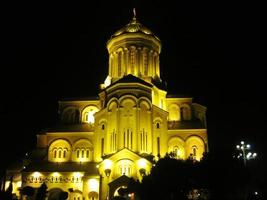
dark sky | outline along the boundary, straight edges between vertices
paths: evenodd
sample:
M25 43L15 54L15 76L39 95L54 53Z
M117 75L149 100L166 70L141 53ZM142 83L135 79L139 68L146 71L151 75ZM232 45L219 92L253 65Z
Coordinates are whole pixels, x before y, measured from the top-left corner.
M211 150L220 152L229 151L234 151L234 146L242 139L251 143L254 150L263 155L267 119L266 114L266 56L266 16L263 5L257 5L251 2L233 3L215 3L199 1L195 3L178 3L174 1L107 1L99 0L93 4L87 1L8 1L2 5L1 28L1 77L0 81L1 97L0 101L1 139L1 155L6 161L1 167L5 166L35 146L36 135L41 129L51 126L57 120L57 101L64 97L96 96L99 84L103 82L107 74L108 66L108 56L106 48L106 42L114 32L129 22L132 17L132 8L136 7L137 17L140 22L153 31L162 40L161 67L161 76L168 84L169 94L191 94L197 102L207 106L208 124L208 130Z

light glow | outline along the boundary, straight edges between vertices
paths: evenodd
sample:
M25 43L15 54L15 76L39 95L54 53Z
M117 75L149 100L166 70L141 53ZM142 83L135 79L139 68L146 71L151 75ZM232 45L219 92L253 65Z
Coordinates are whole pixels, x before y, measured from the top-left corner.
M138 164L139 168L144 169L146 168L146 160L142 158L143 159L139 159L138 162Z
M84 175L80 172L74 172L73 175L75 178L79 178L83 176Z
M31 175L35 178L42 176L41 175L41 173L39 172L35 172Z
M109 76L108 75L104 82L105 89L107 87L111 84L111 77Z
M18 181L15 183L17 188L21 187L22 183L22 181Z
M93 191L98 192L99 185L99 181L95 179L90 179L88 182L89 187L89 191Z
M59 177L60 175L60 173L56 172L55 172L51 174L53 177Z
M111 169L112 165L112 161L111 161L107 159L105 160L104 161L104 169Z

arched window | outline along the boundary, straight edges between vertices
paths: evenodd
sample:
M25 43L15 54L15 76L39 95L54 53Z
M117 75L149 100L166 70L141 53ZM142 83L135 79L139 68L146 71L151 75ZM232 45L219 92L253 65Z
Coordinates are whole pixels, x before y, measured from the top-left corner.
M68 161L70 157L71 147L70 143L66 140L60 139L58 139L54 141L49 145L48 154L48 161L57 162L64 162Z
M183 104L181 107L181 116L182 120L191 120L191 110L189 105L187 104Z
M170 104L168 107L169 117L169 121L180 121L181 116L180 115L180 108L177 104L173 103L174 104Z
M72 108L68 108L64 109L62 117L63 117L62 119L64 123L72 124L79 123L79 116L80 114L78 109L74 107L70 107Z
M174 146L173 150L173 154L174 158L179 159L180 159L181 155L181 151L179 147L178 146Z
M105 128L105 125L103 123L102 125L102 130L106 129Z
M185 154L185 144L184 140L180 139L182 138L176 137L172 137L168 142L168 152L170 155L172 157L176 159L185 159L186 155Z
M82 150L81 153L81 158L84 158L84 150Z
M200 161L203 156L203 154L205 151L205 146L204 141L201 137L197 136L191 136L186 139L187 152L187 156L190 157L191 155L191 159L193 159L199 161Z
M118 175L122 175L131 176L133 172L133 165L132 161L128 160L121 160L117 163Z
M160 127L160 125L158 121L156 124L156 128L159 129Z
M193 146L192 149L193 160L194 159L196 159L197 153L197 146Z
M60 150L58 150L58 158L61 158L62 151Z
M92 157L91 151L92 153L93 149L93 146L91 142L89 140L85 139L80 139L74 143L73 148L76 150L74 151L73 152L73 158L72 156L73 161L80 162L86 162L91 161Z
M86 123L93 124L94 124L95 121L94 116L95 113L98 112L99 109L95 106L91 105L93 106L88 106L85 108L84 109L82 113L82 121Z
M86 112L85 115L85 121L88 122L88 112Z

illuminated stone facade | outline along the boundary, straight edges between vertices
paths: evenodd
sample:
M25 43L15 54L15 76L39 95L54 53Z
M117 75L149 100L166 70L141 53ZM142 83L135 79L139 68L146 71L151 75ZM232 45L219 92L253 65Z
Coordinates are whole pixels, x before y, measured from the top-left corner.
M170 153L178 159L186 159L190 157L196 160L200 160L204 152L208 151L208 147L206 123L206 107L193 102L192 97L181 97L169 96L160 77L160 66L159 57L161 50L161 42L151 31L138 22L134 16L130 23L115 33L106 44L109 54L109 65L107 78L104 83L100 85L101 90L97 98L71 99L65 99L59 102L59 112L61 119L60 124L37 135L37 148L30 154L26 160L19 176L14 177L15 188L20 187L31 186L35 188L39 187L45 181L49 189L48 199L55 199L60 191L68 191L70 200L102 200L113 196L117 193L117 189L127 184L128 177L133 177L141 181L143 175L149 173L152 166L152 159L156 160Z

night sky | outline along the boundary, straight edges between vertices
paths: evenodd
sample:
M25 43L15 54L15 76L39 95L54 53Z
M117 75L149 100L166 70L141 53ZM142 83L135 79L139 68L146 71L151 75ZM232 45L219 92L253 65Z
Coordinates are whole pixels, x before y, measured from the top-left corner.
M87 1L9 1L2 5L1 28L1 73L0 86L1 96L0 100L1 146L1 170L31 149L36 145L36 134L41 130L54 124L57 120L57 101L65 97L97 96L99 83L103 83L108 71L108 53L106 49L106 43L112 34L131 20L133 7L136 7L137 19L156 34L162 40L162 52L160 57L161 77L168 85L169 94L187 94L193 96L196 102L207 106L207 120L210 150L219 153L234 151L235 146L242 139L252 144L252 149L259 154L259 159L265 160L264 153L266 126L267 122L266 89L266 17L263 5L257 5L251 2L233 3L206 3L202 1L187 3L178 3L174 1L104 1L100 0L93 4Z

